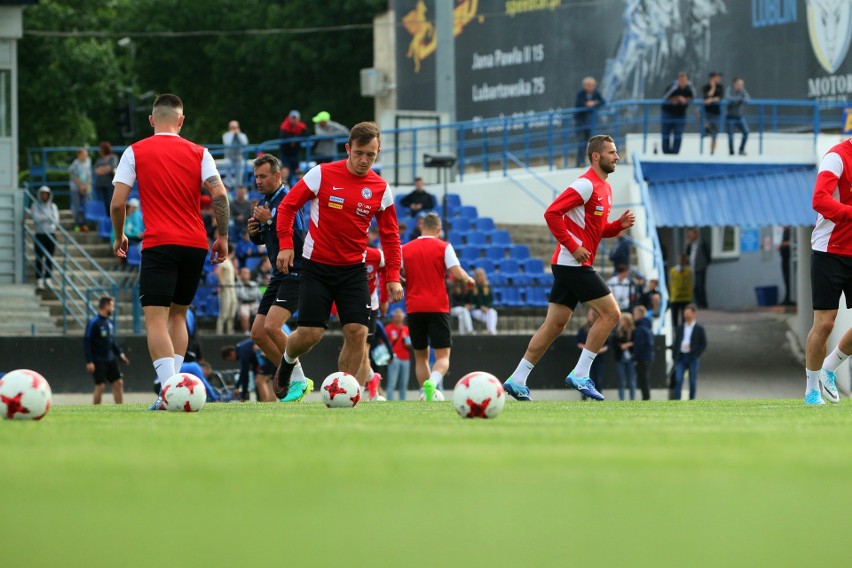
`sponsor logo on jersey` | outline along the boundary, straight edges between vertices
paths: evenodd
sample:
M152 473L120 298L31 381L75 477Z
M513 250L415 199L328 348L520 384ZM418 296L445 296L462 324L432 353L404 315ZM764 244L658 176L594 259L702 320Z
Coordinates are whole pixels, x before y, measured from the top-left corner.
M343 209L343 205L338 203L329 202L328 205L329 207L337 209Z
M363 187L361 190L361 194L364 199L369 199L371 198L373 194L372 190L368 187Z
M330 196L329 199L331 202L340 203L344 203L345 199L340 197L334 196Z
M601 205L599 205L595 207L596 211L603 211L604 209L605 208Z
M340 190L345 189L341 186L342 187L333 186L332 185L332 189L335 190Z

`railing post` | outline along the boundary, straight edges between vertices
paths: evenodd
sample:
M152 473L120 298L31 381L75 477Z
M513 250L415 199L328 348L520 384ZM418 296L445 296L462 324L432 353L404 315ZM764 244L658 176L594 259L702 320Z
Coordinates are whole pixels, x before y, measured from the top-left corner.
M67 295L66 291L67 287L67 274L68 244L68 237L65 235L63 243L62 281L61 292L61 298L63 318L63 334L67 334L68 330L68 318Z
M549 170L552 171L554 167L554 122L555 118L553 113L548 114L548 158Z
M413 128L412 133L412 173L410 179L412 180L416 178L417 174L417 130Z
M457 129L458 151L458 171L459 181L462 182L464 178L465 158L465 130L462 125L458 125Z
M763 151L763 141L765 125L765 109L763 105L760 105L758 110L759 112L759 133L758 137L759 143L758 155L762 155Z
M135 335L139 335L141 332L141 306L138 300L138 281L131 289L132 298L131 299L133 307L133 330Z
M504 178L507 175L508 163L506 156L509 151L509 120L506 116L503 119L503 151L501 157L501 164Z

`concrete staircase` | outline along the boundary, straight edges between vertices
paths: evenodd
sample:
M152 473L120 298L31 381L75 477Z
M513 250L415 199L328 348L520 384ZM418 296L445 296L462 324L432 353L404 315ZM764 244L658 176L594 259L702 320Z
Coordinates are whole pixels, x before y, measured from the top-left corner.
M22 285L6 285L0 286L0 304L2 312L2 318L0 318L0 336L7 336L53 335L62 333L62 328L58 326L48 307L42 305L40 296L36 294L34 286L26 284Z
M110 243L105 239L99 236L95 230L88 232L73 232L73 216L71 211L60 209L60 223L82 250L120 286L132 286L137 280L138 272L132 269L128 269L113 255ZM97 288L89 287L91 302L96 302L98 297L105 294L112 294L111 286L92 262L85 258L83 252L75 247L66 245L66 236L57 233L57 249L55 255L55 265L64 265L69 277L76 280L84 275L97 282ZM62 280L59 275L60 271L54 268L52 280L53 289L36 291L41 307L52 317L58 330L62 332L64 319L70 333L82 333L84 329L72 318L63 318L63 309L61 299ZM127 334L132 328L132 295L126 291L120 293L116 303L118 331ZM25 276L31 292L35 291L34 250L32 244L28 243L26 250L26 265ZM69 260L63 262L64 251L67 251ZM74 258L80 265L75 266L69 261ZM28 219L26 223L32 228L32 221Z

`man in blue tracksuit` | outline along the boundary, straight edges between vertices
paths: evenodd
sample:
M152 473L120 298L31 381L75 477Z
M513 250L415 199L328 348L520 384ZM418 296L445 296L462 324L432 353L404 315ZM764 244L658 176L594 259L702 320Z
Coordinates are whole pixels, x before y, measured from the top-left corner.
M95 385L93 396L93 403L97 405L101 403L102 396L107 380L111 384L115 403L120 405L123 401L123 380L117 361L121 361L125 365L130 364L128 359L116 342L114 325L111 319L114 312L114 299L108 296L104 296L99 299L98 306L98 314L89 320L84 337L84 349L86 365L86 371L93 376Z
M240 391L240 396L243 401L249 400L249 386L250 372L256 371L258 365L258 361L255 352L255 346L251 338L247 338L232 346L226 346L222 348L221 355L223 360L232 362L239 361L240 365L240 373L238 383Z

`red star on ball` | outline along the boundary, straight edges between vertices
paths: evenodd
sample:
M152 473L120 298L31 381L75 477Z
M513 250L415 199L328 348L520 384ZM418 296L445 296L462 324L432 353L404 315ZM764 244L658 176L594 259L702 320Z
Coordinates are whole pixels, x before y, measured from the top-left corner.
M21 403L23 392L19 392L15 397L8 397L0 394L0 399L6 406L6 418L13 419L16 414L29 414L30 412L27 408L23 407Z
M473 400L469 399L467 400L467 404L470 409L466 417L472 417L487 418L486 411L487 408L490 403L491 398L487 398L480 404L475 403Z
M336 377L332 383L323 388L329 393L330 400L333 400L336 395L341 394L346 394L346 389L339 387L339 381ZM359 395L360 398L360 392Z
M194 388L198 383L198 381L189 377L185 377L175 386L180 387L184 387L189 388L190 394L194 394Z

